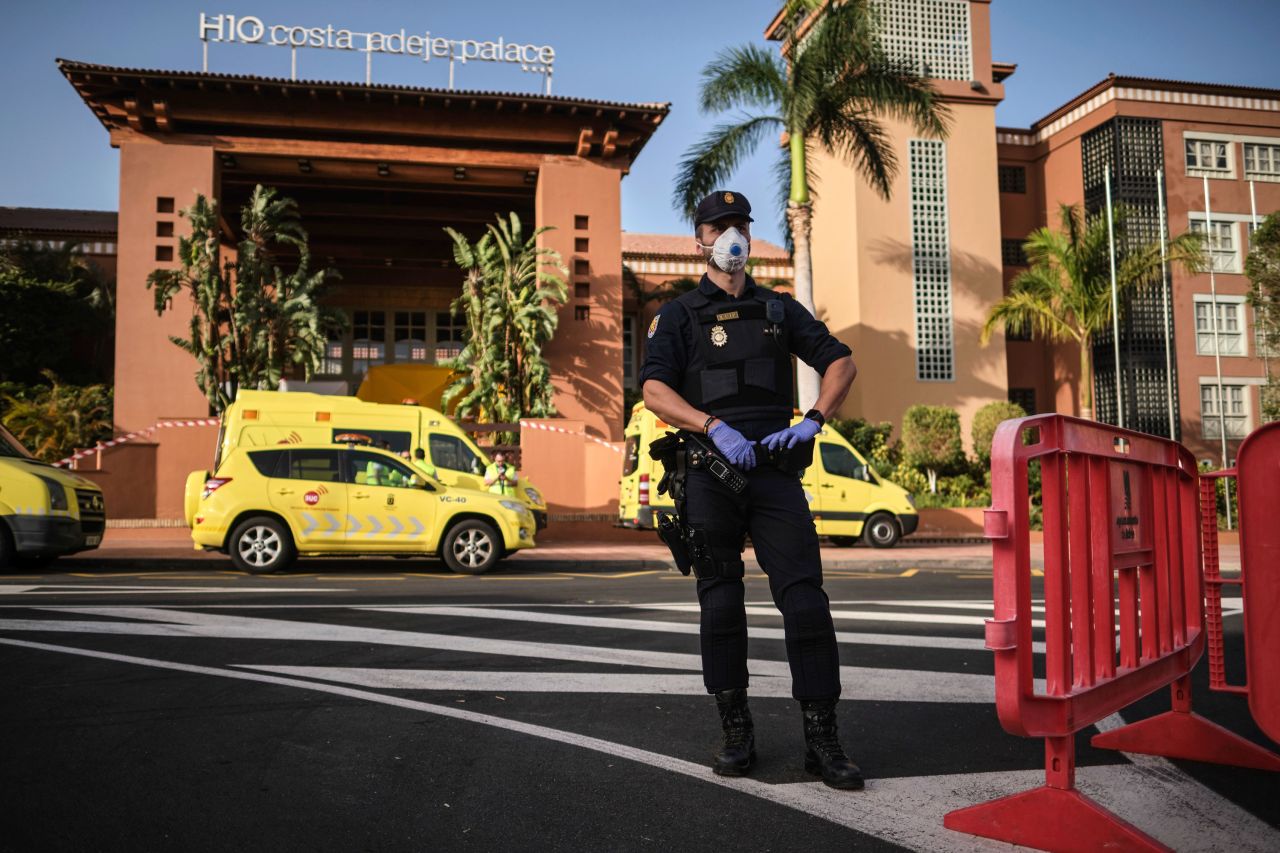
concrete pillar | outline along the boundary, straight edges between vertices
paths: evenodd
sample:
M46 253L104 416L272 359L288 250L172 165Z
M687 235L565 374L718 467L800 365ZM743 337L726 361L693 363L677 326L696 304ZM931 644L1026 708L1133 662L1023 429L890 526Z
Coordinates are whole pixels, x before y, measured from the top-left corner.
M190 233L186 221L177 212L193 203L197 193L216 199L216 167L212 147L158 144L147 140L120 144L120 187L118 233L117 300L114 415L117 426L128 432L149 427L162 417L205 417L208 413L207 403L195 380L196 363L169 340L170 335L188 338L191 313L190 300L181 294L162 318L156 315L153 292L146 288L146 278L156 268L177 268L178 235ZM174 236L159 236L169 222ZM160 210L168 205L165 200L173 200L171 213ZM168 249L172 260L159 260Z
M577 157L548 157L541 165L536 195L536 224L556 229L540 236L540 245L558 250L566 267L569 299L559 312L560 322L554 338L546 350L555 386L555 404L561 417L583 421L588 433L610 440L621 440L623 428L622 301L620 195L620 170Z

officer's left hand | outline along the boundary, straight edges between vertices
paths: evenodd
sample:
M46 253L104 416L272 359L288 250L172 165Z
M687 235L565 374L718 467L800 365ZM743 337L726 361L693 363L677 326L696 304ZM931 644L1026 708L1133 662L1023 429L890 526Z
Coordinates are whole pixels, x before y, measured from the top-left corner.
M821 426L815 421L805 417L797 424L769 435L762 439L759 443L774 451L783 448L789 449L802 442L806 442L814 438L821 431Z

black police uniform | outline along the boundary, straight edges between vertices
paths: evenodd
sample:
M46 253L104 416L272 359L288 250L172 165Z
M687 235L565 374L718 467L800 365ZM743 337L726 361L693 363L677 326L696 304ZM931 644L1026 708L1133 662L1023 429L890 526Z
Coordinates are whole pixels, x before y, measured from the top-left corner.
M742 552L746 533L750 534L758 562L769 577L772 596L784 620L785 642L797 701L835 699L840 693L838 650L827 596L823 589L818 537L799 478L766 464L759 464L746 474L747 488L737 495L705 471L688 470L686 484L687 525L705 531L716 568L715 577L702 577L696 582L701 612L700 634L705 685L709 693L748 687L746 623ZM793 410L792 353L822 374L831 363L852 353L792 297L757 286L748 274L742 296L736 300L704 275L697 289L665 305L651 324L640 381L657 380L676 390L691 406L716 416L754 442L789 426ZM782 323L770 322L768 302L782 303Z

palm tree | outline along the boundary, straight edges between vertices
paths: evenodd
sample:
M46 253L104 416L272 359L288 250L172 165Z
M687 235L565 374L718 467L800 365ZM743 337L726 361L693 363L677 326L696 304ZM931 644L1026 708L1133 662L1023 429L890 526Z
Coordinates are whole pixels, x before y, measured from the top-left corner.
M568 298L558 252L537 245L537 238L550 228L537 228L526 238L519 217L514 212L488 226L486 233L474 243L452 228L445 228L454 243L454 260L464 273L462 292L450 306L454 314L466 318L466 339L462 351L448 363L459 372L441 399L444 406L461 396L454 414L458 416L474 415L491 422L513 422L524 416L547 417L555 414L549 365L541 350L553 336L559 320L556 308Z
M826 0L789 0L787 14L793 20L807 13L819 16L809 30L795 25L784 41L781 57L760 46L746 45L722 52L703 71L700 107L707 114L738 108L749 112L715 128L687 151L676 180L675 206L691 217L699 199L726 181L769 131L781 131L784 144L775 167L780 189L786 191L785 222L794 251L796 299L811 312L815 313L810 240L815 178L809 160L817 149L854 167L882 198L888 199L898 165L889 134L879 118L890 117L907 121L922 135L945 138L949 113L929 81L917 75L908 63L890 59L879 39L879 22L869 0L852 0L823 8ZM817 373L803 366L799 374L800 408L811 406L818 396Z
M1112 325L1112 309L1108 228L1105 216L1097 215L1087 221L1081 206L1062 204L1059 210L1061 231L1043 227L1030 234L1023 247L1030 267L1015 278L1007 295L992 307L981 332L980 341L985 347L996 327L1020 333L1031 332L1035 337L1052 342L1074 341L1080 346L1081 412L1083 418L1093 418L1093 379L1091 353L1093 336ZM1118 295L1141 285L1160 285L1161 250L1158 242L1130 246L1125 242L1127 211L1119 205L1112 210L1116 244L1126 248L1115 271ZM1195 273L1205 268L1206 260L1202 235L1188 231L1168 243L1168 261Z

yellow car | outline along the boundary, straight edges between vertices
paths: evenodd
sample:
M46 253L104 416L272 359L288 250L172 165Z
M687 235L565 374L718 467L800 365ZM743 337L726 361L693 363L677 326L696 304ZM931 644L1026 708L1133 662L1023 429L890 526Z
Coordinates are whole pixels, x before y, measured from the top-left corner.
M0 569L13 567L21 560L38 564L66 554L97 548L101 543L106 519L103 495L99 487L84 477L54 467L31 456L9 432L0 425Z
M514 550L534 547L535 521L525 502L474 490L447 486L413 469L393 453L370 447L328 444L296 444L262 449L241 448L224 455L214 475L198 470L187 477L184 507L196 548L227 553L237 568L256 574L284 570L298 555L439 555L453 572L481 575Z
M356 398L300 392L242 390L223 414L214 463L216 470L223 456L238 448L244 449L285 444L333 442L346 433L365 436L374 444L406 457L420 449L436 470L436 477L447 486L485 491L482 474L491 461L458 425L439 411L424 406L371 403ZM536 487L521 476L516 496L529 505L539 530L547 526L547 501Z
M813 463L803 473L802 484L819 535L828 537L836 546L849 546L861 539L873 547L889 548L918 528L919 518L912 496L902 487L875 474L862 456L834 429L824 426L817 438ZM657 495L657 487L663 473L661 464L651 459L648 452L649 443L674 428L661 421L640 402L635 405L625 431L624 457L620 491L619 523L625 527L654 528L656 510L674 513L675 509L670 494ZM797 412L793 424L801 419Z

